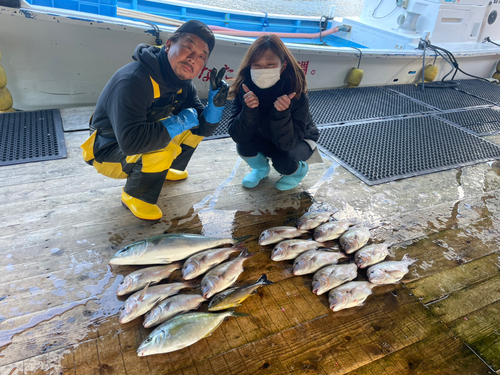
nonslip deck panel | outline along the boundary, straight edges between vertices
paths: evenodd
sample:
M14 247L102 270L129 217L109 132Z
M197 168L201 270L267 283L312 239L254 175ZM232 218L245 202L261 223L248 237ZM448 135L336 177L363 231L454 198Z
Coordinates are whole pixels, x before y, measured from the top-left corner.
M39 110L41 111L19 112L0 114L0 166L51 160L64 158L67 156L60 114L58 110Z
M489 108L472 109L439 114L439 116L475 133L476 135L483 136L495 134L500 131L500 107L493 107Z
M357 124L332 126L320 129L320 136L318 144L324 152L332 156L346 168L367 184L373 185L405 178L483 162L500 158L500 147L497 145L432 116L415 117Z

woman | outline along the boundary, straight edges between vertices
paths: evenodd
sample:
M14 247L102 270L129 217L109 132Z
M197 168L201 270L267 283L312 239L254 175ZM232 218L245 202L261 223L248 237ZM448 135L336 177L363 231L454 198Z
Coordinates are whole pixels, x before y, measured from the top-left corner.
M273 166L282 176L275 185L278 190L288 190L297 186L308 172L308 165L305 161L311 156L314 151L319 134L310 114L305 74L283 42L276 35L268 34L259 38L251 45L242 62L234 82L229 90L229 98L234 99L229 133L236 144L238 153L253 170L243 178L242 185L248 188L256 187L260 181L268 176L270 169L268 158L272 160Z

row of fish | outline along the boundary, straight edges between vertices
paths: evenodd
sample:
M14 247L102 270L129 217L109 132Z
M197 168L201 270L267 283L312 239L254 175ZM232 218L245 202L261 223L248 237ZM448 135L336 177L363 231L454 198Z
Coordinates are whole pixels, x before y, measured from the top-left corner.
M169 352L180 349L210 335L222 322L228 316L241 316L248 315L229 311L215 312L239 306L246 298L255 293L260 286L273 284L264 274L253 284L231 288L243 271L243 262L252 256L246 249L237 244L249 236L236 239L228 238L214 238L189 234L169 234L148 239L129 245L117 252L110 262L114 265L140 265L163 264L161 265L142 268L127 275L117 289L117 295L133 294L127 298L120 312L120 323L126 323L140 316L145 315L143 324L146 329L160 324L139 347L138 355L142 356ZM154 285L167 278L175 271L181 269L185 282ZM183 289L201 287L201 294L177 294ZM210 299L207 312L191 312ZM240 252L239 256L232 260L225 262L234 252ZM200 283L191 280L205 273ZM226 244L236 245L230 248L214 248Z
M417 261L406 254L401 261L391 261L383 262L389 253L387 244L373 244L365 246L370 239L369 227L351 228L354 224L349 222L333 221L332 211L306 213L297 222L297 227L285 226L271 228L262 232L259 238L259 244L266 245L277 243L271 252L271 259L275 261L289 260L294 259L293 268L294 275L314 274L312 282L312 291L318 295L329 291L329 303L333 311L338 311L342 309L361 305L372 292L373 287L379 285L397 283L409 272L409 266ZM358 275L358 269L366 269L369 281L353 281ZM313 239L295 239L308 233L312 234ZM337 264L349 260L354 253L354 263ZM339 246L326 243L338 239Z

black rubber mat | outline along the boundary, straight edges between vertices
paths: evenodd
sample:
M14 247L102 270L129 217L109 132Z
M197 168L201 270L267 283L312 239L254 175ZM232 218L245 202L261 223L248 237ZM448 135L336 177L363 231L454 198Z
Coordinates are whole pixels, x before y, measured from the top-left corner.
M500 132L500 107L492 107L490 108L485 108L470 110L450 112L451 113L440 113L438 117L442 117L458 125L471 131L480 136L495 134Z
M229 137L228 130L229 126L229 122L232 108L232 100L228 100L223 111L222 118L219 125L212 135L208 137L205 137L205 140L215 139ZM205 106L207 105L208 101L207 99L201 99L202 104Z
M325 90L309 92L310 105L310 109L313 119L317 125L337 123L342 123L364 119L377 119L392 116L423 113L434 111L431 107L418 103L394 92L377 87L362 87L360 88L352 88Z
M474 96L458 90L451 86L444 86L439 83L441 82L433 82L424 85L424 92L420 86L414 84L406 85L400 85L386 86L385 88L405 95L412 98L417 101L434 107L441 110L446 110L479 106L487 105L491 105L491 102L478 98Z
M322 151L330 155L346 168L369 185L373 185L405 178L483 162L500 158L500 146L451 125L433 116L429 116L413 117L384 121L370 122L360 124L342 125L320 128L320 138L318 143Z
M467 80L459 80L455 81L457 85L455 89L474 95L485 100L490 101L495 104L500 104L500 86L493 83L486 82L481 80L473 79Z
M64 138L60 114L58 110L39 110L41 111L19 112L0 114L0 166L34 162L58 159L67 157L67 153Z

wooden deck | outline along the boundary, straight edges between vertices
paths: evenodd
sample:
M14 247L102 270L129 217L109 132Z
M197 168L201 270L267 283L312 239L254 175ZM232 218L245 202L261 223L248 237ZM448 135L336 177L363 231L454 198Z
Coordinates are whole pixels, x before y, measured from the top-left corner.
M123 182L102 177L82 161L79 146L88 135L87 131L65 132L68 159L0 167L0 268L0 374L200 374L495 374L500 374L500 163L487 163L370 187L331 160L311 165L310 172L298 189L279 193L273 186L278 177L276 172L254 190L243 189L239 183L249 167L239 161L231 139L202 142L188 168L190 175L186 181L166 182L159 203L165 214L162 220L152 223L137 220L119 204ZM254 256L245 263L245 271L239 278L241 284L256 280L263 272L275 283L244 302L237 310L251 314L247 317L228 319L212 336L176 353L139 358L135 350L148 333L140 318L121 326L116 313L125 300L114 295L118 284L135 267L109 267L109 259L125 244L166 232L214 235L253 235L247 243ZM325 203L339 210L335 218L356 220L373 226L372 241L393 243L391 258L399 260L406 253L419 260L400 284L377 287L364 306L333 313L328 307L326 294L318 297L311 292L311 276L292 277L291 261L273 262L269 259L271 246L261 248L255 240L264 229L279 225L293 225L296 219L311 208ZM66 112L65 125L80 115Z

